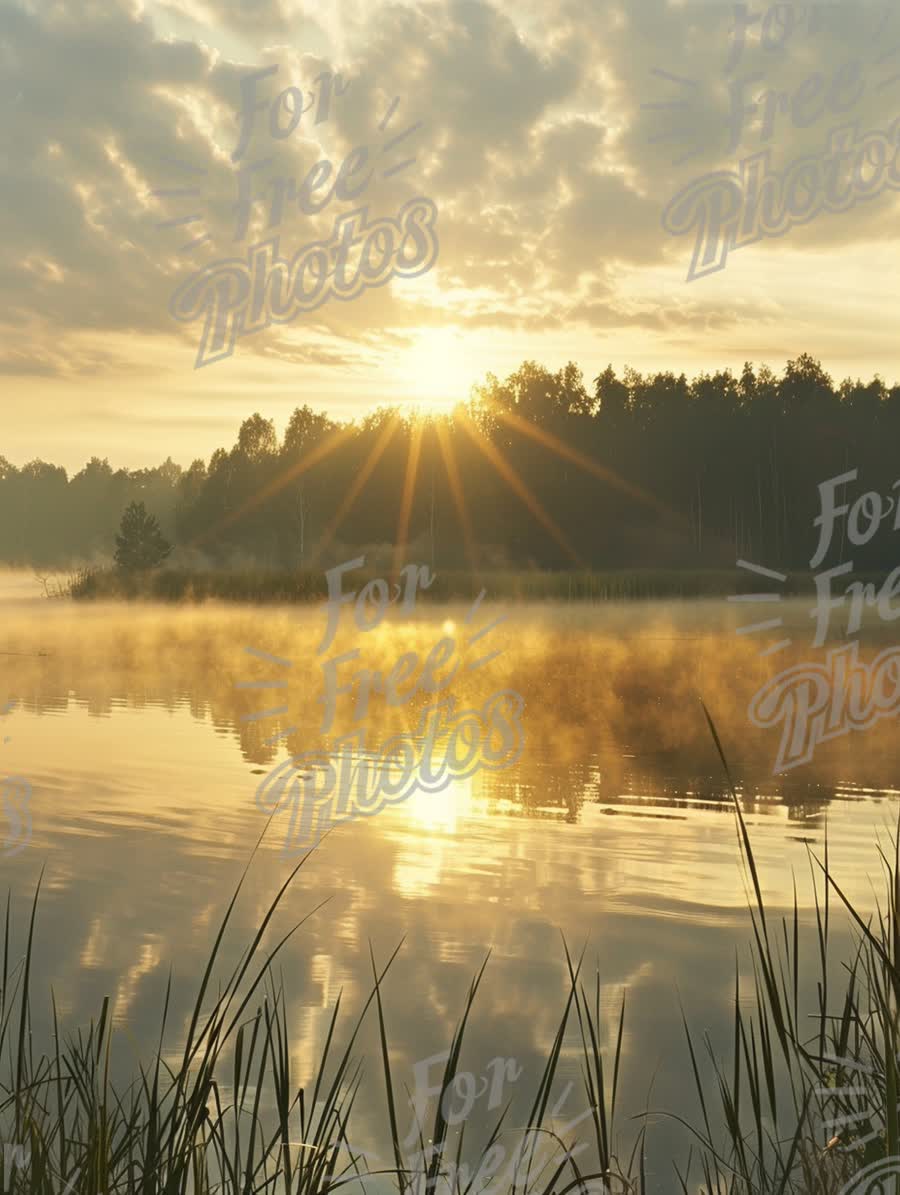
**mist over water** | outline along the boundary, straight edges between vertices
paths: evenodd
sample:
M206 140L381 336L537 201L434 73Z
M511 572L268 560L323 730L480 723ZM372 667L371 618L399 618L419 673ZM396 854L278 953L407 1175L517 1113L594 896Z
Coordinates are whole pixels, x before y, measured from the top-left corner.
M369 941L381 963L406 938L383 989L396 1075L412 1087L411 1064L447 1047L471 978L489 949L493 953L467 1036L462 1066L479 1073L489 1057L513 1055L524 1069L512 1115L524 1114L562 1010L567 982L561 934L599 972L604 1006L613 1012L629 990L620 1102L625 1118L643 1112L654 1073L652 1107L682 1108L689 1078L678 1003L725 1048L728 1042L736 949L744 972L750 928L730 798L700 704L701 696L715 720L746 810L766 895L775 909L788 907L796 874L807 946L813 913L808 850L828 850L850 897L869 907L877 836L885 841L893 824L894 719L819 747L811 763L778 777L772 774L778 735L750 725L746 706L765 679L811 653L808 604L785 602L783 621L797 632L792 650L760 659L761 642L735 632L746 617L725 601L596 605L482 603L478 626L508 616L473 651L501 653L482 669L457 674L451 689L461 706L476 708L500 688L523 695L525 748L515 767L470 778L335 827L302 867L271 930L275 936L326 901L295 936L282 964L299 1046L298 1083L312 1075L338 991L355 1013L370 989ZM18 933L43 866L33 991L53 992L66 1025L85 1024L108 993L121 1047L112 1065L130 1077L137 1052L154 1048L169 969L176 975L167 1048L176 1049L221 916L266 821L255 800L260 781L284 759L328 746L356 726L352 697L339 698L333 728L322 735L322 660L359 647L357 666L387 672L405 651L424 656L443 635L463 643L470 606L419 604L411 618L393 609L380 627L361 635L347 610L329 650L317 655L326 625L323 607L96 605L40 600L24 575L0 579L0 706L16 703L5 721L2 772L29 778L33 839L17 857L0 860L12 896ZM237 906L222 965L234 964L296 860L281 855L289 815L274 815ZM377 1085L377 1036L368 1024L358 1046L372 1061L358 1145L386 1153L389 1139ZM415 728L428 693L392 709L377 695L367 705L367 749ZM686 1139L672 1120L656 1117L650 1136L651 1168L664 1192ZM562 1076L577 1080L564 1119L583 1109L575 1049L566 1046ZM49 999L35 1001L35 1032L49 1031ZM235 687L276 678L287 685L274 690ZM873 627L863 637L865 655L880 645ZM248 648L292 664L280 668ZM249 720L268 708L287 711Z

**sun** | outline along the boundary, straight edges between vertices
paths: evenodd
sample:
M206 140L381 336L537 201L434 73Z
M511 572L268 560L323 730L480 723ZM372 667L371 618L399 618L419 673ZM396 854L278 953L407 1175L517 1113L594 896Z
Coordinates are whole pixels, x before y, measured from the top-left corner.
M408 403L430 411L449 412L457 403L467 401L474 379L472 369L468 359L462 334L454 328L428 328L420 331L413 345L399 355L397 375Z

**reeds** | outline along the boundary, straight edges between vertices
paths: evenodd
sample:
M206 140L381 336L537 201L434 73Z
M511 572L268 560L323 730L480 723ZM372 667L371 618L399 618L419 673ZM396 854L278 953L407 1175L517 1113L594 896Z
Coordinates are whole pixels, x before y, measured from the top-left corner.
M381 966L371 953L372 992L347 1033L336 1001L311 1088L295 1084L285 988L274 964L302 923L267 945L272 920L305 856L276 893L257 932L230 975L218 975L218 958L247 870L228 904L203 973L178 1061L164 1062L171 979L167 987L155 1056L122 1091L110 1078L113 1037L108 997L85 1031L63 1038L53 1005L53 1048L38 1054L31 1032L30 976L37 929L40 881L31 906L24 959L13 967L7 899L0 980L0 1131L3 1141L21 1143L30 1153L28 1164L11 1167L7 1190L94 1195L198 1193L318 1195L396 1190L404 1195L569 1195L649 1195L645 1167L646 1113L623 1146L619 1125L625 1001L611 1026L601 1008L601 975L589 989L582 980L583 960L565 952L569 990L525 1124L511 1125L508 1104L497 1116L472 1169L463 1164L466 1123L454 1136L438 1098L432 1121L419 1129L418 1150L408 1156L398 1132L398 1098L391 1060L386 976L397 951ZM713 720L708 721L727 776L750 897L752 978L748 1011L737 967L730 1055L721 1059L706 1034L698 1037L683 1009L686 1051L699 1107L697 1118L672 1112L687 1133L685 1160L673 1159L670 1190L703 1195L839 1195L854 1176L881 1165L880 1185L857 1189L895 1195L900 1185L890 1166L898 1151L898 1008L900 1004L900 852L879 852L886 896L871 917L854 910L830 868L827 847L821 860L809 854L816 888L814 949L805 957L796 889L792 914L775 922L767 911L748 829ZM390 1142L392 1164L373 1174L351 1144L353 1111L360 1089L362 1063L353 1054L364 1019L373 1008L378 1021L385 1140ZM551 1102L564 1041L577 1031L582 1061L587 1124L577 1138L556 1131ZM487 958L467 992L443 1074L442 1093L453 1086ZM843 908L857 936L849 958L830 958L834 901ZM518 1140L511 1167L498 1178L487 1162L501 1136ZM817 995L813 1009L805 1008L800 992L815 977Z
M527 602L553 601L589 602L716 597L735 593L747 588L748 577L737 570L665 569L631 569L600 571L495 570L482 572L437 569L433 584L419 592L424 601L459 601L475 599L483 587L491 599ZM68 593L76 599L138 599L180 602L199 602L210 600L268 603L287 603L325 600L329 594L323 570L199 570L168 567L148 572L126 574L113 569L83 569L69 580ZM803 578L792 578L783 590L787 595L812 589ZM353 576L359 586L383 574L371 569L358 569Z
M751 840L715 725L703 707L722 762L734 807L742 860L750 883L753 988L749 1014L743 1010L741 983L736 971L731 1054L726 1062L717 1057L706 1037L703 1044L713 1073L710 1080L701 1068L699 1042L683 1017L691 1069L701 1111L701 1124L687 1127L699 1148L679 1177L682 1192L694 1191L689 1176L694 1163L707 1195L839 1195L856 1175L879 1172L871 1187L861 1181L858 1193L900 1194L897 1061L900 978L900 833L894 838L892 859L879 849L887 898L872 917L863 917L847 899L829 865L827 839L822 860L809 853L815 893L816 935L812 960L803 958L796 884L792 914L775 925L767 915ZM855 931L854 953L836 968L830 954L832 896L843 906ZM811 1013L801 1005L800 992L816 976L817 1003ZM814 1031L803 1027L811 1014Z
M432 585L417 591L422 600L438 602L474 600L483 587L491 599L518 602L598 602L711 598L752 591L758 587L752 576L738 569L650 568L554 571L537 569L445 570L438 567ZM227 601L262 603L287 603L325 600L329 594L323 569L193 569L168 566L147 572L125 573L112 568L82 568L58 586L58 592L79 599L137 599L178 602ZM814 575L795 572L780 589L784 596L815 595ZM353 571L359 586L387 574L372 567ZM859 574L860 581L882 586L884 574Z
M450 1132L438 1099L433 1125L421 1134L418 1157L406 1159L399 1137L382 984L399 948L380 969L372 956L373 989L340 1051L337 1047L341 998L336 1001L311 1090L293 1083L285 990L273 966L302 921L266 949L262 945L275 913L306 854L278 890L257 932L229 977L215 977L216 996L207 1011L219 954L247 869L230 900L202 976L178 1065L164 1063L164 1044L171 993L171 975L167 986L155 1059L122 1091L109 1076L113 1041L108 996L86 1030L63 1041L53 1003L53 1049L37 1056L32 1038L30 981L41 881L31 905L24 959L12 967L10 902L7 898L0 985L0 1055L8 1072L0 1086L0 1140L21 1145L25 1152L6 1166L3 1190L59 1195L64 1192L135 1195L220 1192L241 1195L270 1191L314 1195L389 1178L401 1195L448 1190L455 1195L475 1195L474 1180L461 1184L463 1133L459 1136L455 1166L449 1166ZM592 1015L586 1005L578 1013L591 1040L592 1086L602 1169L582 1168L566 1152L574 1145L557 1137L559 1159L533 1176L534 1148L519 1149L511 1191L538 1195L577 1190L595 1195L616 1166L612 1148L613 1107L606 1108L603 1053L597 1045L599 1009ZM352 1054L363 1020L374 1003L377 1012L394 1166L375 1175L362 1169L349 1139L349 1122L361 1079L361 1063ZM543 1124L570 1009L582 999L575 990L580 969L569 962L572 987L523 1137L556 1134ZM487 960L469 989L444 1075L445 1091L456 1076L466 1026ZM501 1133L508 1107L496 1122L482 1159ZM618 1075L621 1031L611 1066Z

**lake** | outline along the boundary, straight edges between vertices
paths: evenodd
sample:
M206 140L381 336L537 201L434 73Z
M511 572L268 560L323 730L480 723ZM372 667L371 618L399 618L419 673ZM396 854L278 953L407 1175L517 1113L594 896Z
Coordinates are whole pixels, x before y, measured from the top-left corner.
M477 626L505 617L477 647L500 655L453 681L453 694L473 709L500 688L524 697L524 746L518 762L334 826L301 867L272 925L274 937L311 912L281 958L299 1084L311 1079L339 992L345 1030L372 988L370 946L379 965L403 942L382 988L395 1082L414 1090L414 1064L447 1049L473 975L492 952L466 1034L461 1066L481 1077L494 1057L516 1059L512 1116L525 1115L569 991L563 940L584 958L589 988L597 971L610 1029L624 989L627 1002L618 1112L623 1154L647 1110L650 1190L673 1191L671 1159L685 1159L689 1140L668 1112L692 1116L696 1106L680 1011L721 1050L729 1048L736 954L746 975L750 924L732 803L699 698L712 714L743 802L766 896L773 909L788 911L796 878L806 948L815 916L809 852L822 854L827 832L832 863L850 898L872 908L878 841L887 842L897 820L897 745L893 718L818 746L811 763L773 775L779 733L751 725L747 705L767 676L814 657L808 602L785 601L781 614L795 641L779 655L759 656L767 636L738 635L747 611L723 601L594 606L481 604ZM472 635L471 608L420 604L409 617L394 608L381 626L360 634L347 610L329 651L318 654L326 623L323 607L81 605L43 599L18 578L2 590L0 707L16 702L1 723L2 775L21 776L31 784L32 840L2 863L20 945L41 869L33 982L35 1038L49 1041L51 985L64 1027L84 1026L109 994L117 1033L116 1074L129 1077L155 1047L170 969L174 977L166 1049L176 1050L221 918L266 821L256 792L269 773L289 757L322 748L323 659L359 648L361 664L387 672L404 651L424 656L441 637ZM289 811L275 813L241 891L222 960L223 975L237 960L299 856L284 857ZM370 1015L356 1044L368 1065L354 1116L354 1143L391 1164L376 1020ZM393 708L374 695L365 721L367 748L416 728L425 693ZM584 1109L576 1025L569 1025L558 1086L574 1079L558 1122L571 1123ZM353 730L352 701L339 700L333 733ZM889 644L889 626L863 626L865 648ZM412 1115L401 1100L400 1133Z

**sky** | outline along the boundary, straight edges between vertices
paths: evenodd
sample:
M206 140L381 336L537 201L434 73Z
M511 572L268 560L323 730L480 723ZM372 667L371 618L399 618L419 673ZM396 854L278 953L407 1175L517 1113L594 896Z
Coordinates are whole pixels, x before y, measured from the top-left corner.
M900 352L894 326L899 253L893 122L900 111L900 9L872 1L747 6L696 0L439 0L417 3L377 0L8 0L0 9L0 454L19 466L37 457L77 470L93 454L133 469L171 458L183 465L234 442L241 420L257 410L283 431L292 409L305 402L338 418L358 418L381 403L445 410L491 372L504 378L528 358L555 370L574 359L590 381L607 366L696 373L765 362L777 370L804 351L818 357L833 377L900 379ZM759 205L752 200L753 177L767 173Z

